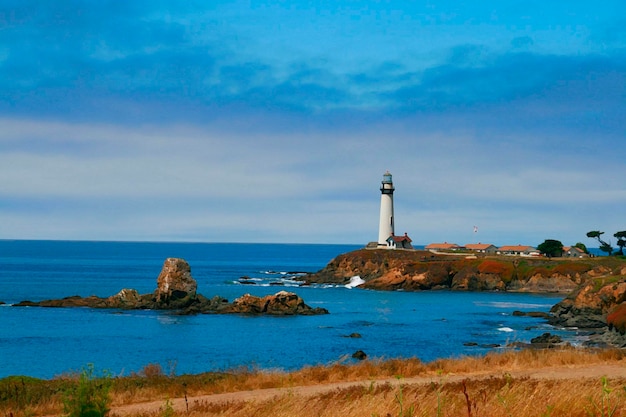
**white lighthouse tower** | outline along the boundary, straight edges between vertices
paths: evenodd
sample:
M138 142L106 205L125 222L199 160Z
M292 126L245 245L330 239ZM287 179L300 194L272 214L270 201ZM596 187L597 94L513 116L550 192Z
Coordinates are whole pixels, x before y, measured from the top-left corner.
M381 190L380 218L379 225L378 246L387 246L387 239L392 235L394 235L394 220L393 197L394 188L392 180L392 176L387 170L383 177L383 178L380 190Z

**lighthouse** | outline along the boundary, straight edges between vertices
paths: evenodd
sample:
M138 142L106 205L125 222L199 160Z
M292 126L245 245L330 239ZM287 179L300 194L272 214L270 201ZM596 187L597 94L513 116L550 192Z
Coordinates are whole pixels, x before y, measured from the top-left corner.
M387 239L392 235L394 235L394 220L393 197L394 188L392 180L392 175L387 171L385 171L380 189L381 193L380 216L379 225L378 246L387 246Z

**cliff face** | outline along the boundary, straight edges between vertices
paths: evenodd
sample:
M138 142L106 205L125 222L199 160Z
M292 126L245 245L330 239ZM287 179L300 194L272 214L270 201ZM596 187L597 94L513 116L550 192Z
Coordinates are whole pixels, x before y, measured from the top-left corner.
M555 316L555 323L563 326L588 328L603 327L607 324L623 334L626 330L624 320L626 316L626 266L618 274L595 277L588 280L551 309L551 313Z
M400 289L410 291L441 289L473 291L486 291L493 290L527 292L569 293L590 278L609 274L613 272L614 266L601 264L596 259L582 260L551 260L543 258L497 257L478 257L465 254L455 256L436 254L424 251L374 250L363 249L341 255L332 260L324 269L305 278L310 283L327 283L346 284L356 274L366 281L362 288L385 290L396 290Z

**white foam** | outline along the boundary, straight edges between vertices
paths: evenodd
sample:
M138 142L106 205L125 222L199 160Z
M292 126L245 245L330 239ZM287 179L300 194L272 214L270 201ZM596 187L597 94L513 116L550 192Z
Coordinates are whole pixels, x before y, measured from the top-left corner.
M508 327L501 327L497 329L499 330L497 331L506 332L514 332L514 330L512 328Z
M350 278L350 282L349 283L345 285L345 287L351 289L356 287L365 283L365 281L358 275L357 275Z
M486 306L498 308L508 308L506 309L515 308L542 308L551 307L551 304L520 303L512 302L476 302L473 304L480 306Z

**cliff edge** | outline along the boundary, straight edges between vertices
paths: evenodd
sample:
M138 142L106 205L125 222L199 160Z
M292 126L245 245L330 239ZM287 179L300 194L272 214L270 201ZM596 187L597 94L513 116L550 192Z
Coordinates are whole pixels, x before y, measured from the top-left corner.
M361 249L337 256L324 268L316 273L304 277L307 283L325 283L348 284L353 276L358 276L366 282L359 287L368 289L417 291L422 290L445 289L469 291L488 291L492 290L505 291L547 293L569 293L591 278L610 275L620 275L626 264L623 260L612 258L594 258L573 260L506 256L490 256L480 257L470 254L453 255L432 253L428 251L380 250Z

